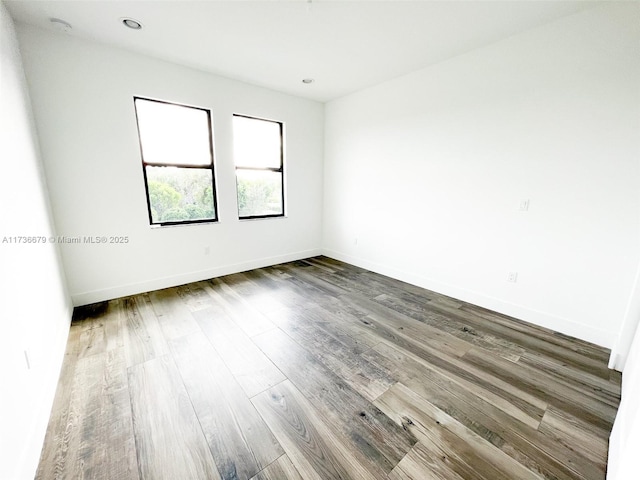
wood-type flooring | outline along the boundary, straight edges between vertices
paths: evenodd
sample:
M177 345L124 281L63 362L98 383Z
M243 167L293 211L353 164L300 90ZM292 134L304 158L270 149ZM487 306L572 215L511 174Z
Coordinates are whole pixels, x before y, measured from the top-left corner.
M219 479L261 480L400 479L494 480L569 479L601 480L605 478L608 438L620 399L620 374L607 369L608 350L325 257L314 258L109 301L76 310L38 471L37 479L174 480Z

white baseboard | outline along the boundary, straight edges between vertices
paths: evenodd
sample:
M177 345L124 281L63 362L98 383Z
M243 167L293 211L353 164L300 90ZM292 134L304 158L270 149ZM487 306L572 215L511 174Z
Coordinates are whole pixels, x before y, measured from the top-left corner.
M73 306L79 306L146 292L185 284L231 274L293 261L320 255L320 248L276 256L256 259L240 263L233 264L167 277L159 278L137 283L116 286L109 288L72 294Z
M79 306L145 292L184 284L307 258L322 254L414 285L492 310L545 328L608 348L611 348L615 340L614 333L576 322L572 320L509 302L474 291L439 282L424 276L391 267L329 249L313 249L277 256L257 259L179 275L149 280L148 281L80 293L72 294L73 306Z
M599 329L548 313L533 309L474 291L439 282L424 276L376 263L363 258L356 257L326 248L322 250L322 254L332 258L399 280L445 295L503 314L585 341L607 348L611 348L615 340L615 332Z

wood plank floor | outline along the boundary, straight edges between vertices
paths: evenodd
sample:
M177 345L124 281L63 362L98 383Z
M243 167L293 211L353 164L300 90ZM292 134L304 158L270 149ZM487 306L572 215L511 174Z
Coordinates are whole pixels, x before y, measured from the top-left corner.
M37 479L174 480L215 479L293 480L308 479L470 479L474 480L575 479L605 479L608 438L620 399L620 374L607 370L608 350L322 256L309 259L120 299L76 310L38 472Z

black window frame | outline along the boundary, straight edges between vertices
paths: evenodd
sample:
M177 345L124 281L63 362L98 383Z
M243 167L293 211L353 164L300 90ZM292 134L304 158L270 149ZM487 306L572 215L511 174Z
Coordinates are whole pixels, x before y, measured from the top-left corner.
M274 214L257 215L241 216L239 203L237 203L238 213L239 220L246 220L272 218L280 218L286 216L285 194L284 155L284 122L243 114L234 113L232 117L239 117L268 122L277 124L279 127L280 149L280 164L279 168L267 167L246 167L238 166L235 162L234 156L234 163L236 174L236 202L238 199L238 183L237 170L266 171L276 172L280 173L281 183L281 197L282 213ZM233 134L235 137L235 130Z
M163 226L216 223L219 221L215 172L215 163L213 143L213 131L211 110L206 108L169 101L139 96L134 96L134 110L136 118L136 122L145 188L149 221L151 226ZM150 162L145 161L140 132L140 128L137 108L136 103L137 100L149 101L164 104L190 108L203 111L207 114L208 130L209 152L211 161L209 165L181 164ZM209 219L186 220L162 222L156 222L153 220L147 175L147 166L156 167L170 167L190 169L198 169L211 170L214 219Z

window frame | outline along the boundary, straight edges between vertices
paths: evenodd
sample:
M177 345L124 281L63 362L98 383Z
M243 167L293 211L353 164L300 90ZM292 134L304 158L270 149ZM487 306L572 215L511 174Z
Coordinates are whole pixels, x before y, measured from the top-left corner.
M169 101L133 95L134 108L142 168L144 181L148 215L150 226L155 227L197 224L217 223L219 219L217 199L213 137L212 114L210 109ZM140 125L136 102L137 100L148 101L163 104L195 109L205 112L207 116L207 122L209 149L210 164L206 165L148 162L145 160L140 132ZM213 210L215 218L211 219L184 220L174 221L158 222L153 220L148 181L147 174L147 166L154 167L169 167L189 169L211 170Z
M268 167L246 167L238 166L235 162L235 151L234 154L234 164L236 175L236 199L238 216L239 220L249 220L271 218L279 218L286 217L285 192L284 157L284 122L245 114L234 113L232 118L239 117L268 122L277 124L279 127L280 153L280 165L278 168ZM240 207L238 201L238 179L237 170L262 171L267 171L280 173L281 187L281 197L282 213L274 214L240 216ZM235 136L235 130L233 130L233 135ZM235 137L234 138L235 145Z

